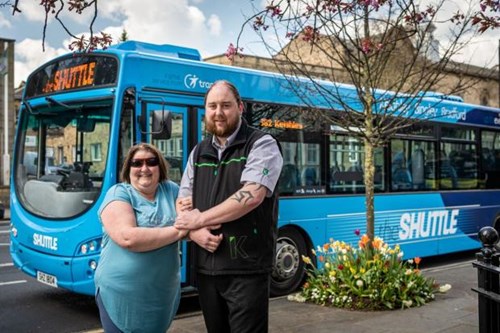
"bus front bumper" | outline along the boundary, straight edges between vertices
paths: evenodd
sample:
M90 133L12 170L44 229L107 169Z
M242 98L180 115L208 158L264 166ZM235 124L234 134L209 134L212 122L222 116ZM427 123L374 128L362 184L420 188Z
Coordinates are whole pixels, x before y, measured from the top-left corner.
M21 244L15 239L11 238L10 252L14 265L27 274L35 278L40 282L56 287L63 288L77 293L91 295L95 295L94 277L99 255L93 255L78 257L63 257L47 254L33 250Z

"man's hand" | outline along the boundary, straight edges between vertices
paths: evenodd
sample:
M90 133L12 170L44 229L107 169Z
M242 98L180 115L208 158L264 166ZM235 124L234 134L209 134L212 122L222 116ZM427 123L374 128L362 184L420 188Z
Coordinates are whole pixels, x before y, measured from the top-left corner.
M204 226L203 223L201 216L201 212L197 209L193 209L193 210L182 212L178 215L176 221L174 225L177 229L188 229L192 230L194 229L198 229Z
M218 247L223 238L223 234L214 235L209 231L213 229L217 229L221 226L219 225L216 226L208 227L190 231L189 238L201 247L210 252L213 253Z

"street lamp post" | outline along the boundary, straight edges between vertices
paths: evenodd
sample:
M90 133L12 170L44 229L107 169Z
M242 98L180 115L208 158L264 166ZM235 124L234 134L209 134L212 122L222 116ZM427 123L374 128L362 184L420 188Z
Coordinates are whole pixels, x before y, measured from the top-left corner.
M3 39L3 40L0 39L3 45L2 58L5 68L3 68L4 90L4 124L3 128L4 132L4 143L2 159L2 183L5 187L9 185L10 167L9 140L9 74L9 58L8 54L9 50L9 44L10 40Z

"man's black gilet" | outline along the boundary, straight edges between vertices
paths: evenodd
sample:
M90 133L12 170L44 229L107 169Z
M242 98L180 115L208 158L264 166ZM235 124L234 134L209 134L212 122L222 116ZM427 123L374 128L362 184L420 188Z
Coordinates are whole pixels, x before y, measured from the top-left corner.
M272 268L275 250L276 232L278 209L276 189L271 197L266 197L259 206L249 213L234 221L222 224L220 229L212 230L214 234L223 234L223 239L215 253L211 253L196 245L196 265L198 272L211 275L230 274L248 274L270 272ZM243 121L235 141L225 149L219 161L217 151L212 145L212 140L211 136L202 141L197 147L193 157L194 180L193 189L193 205L202 212L224 201L243 186L240 182L241 175L246 163L250 151L254 143L266 133L250 127Z

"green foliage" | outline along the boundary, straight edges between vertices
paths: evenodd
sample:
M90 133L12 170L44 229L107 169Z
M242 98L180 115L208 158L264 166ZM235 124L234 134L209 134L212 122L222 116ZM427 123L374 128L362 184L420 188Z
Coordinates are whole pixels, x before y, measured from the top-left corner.
M120 42L124 42L129 40L129 37L127 31L124 29L123 29L119 40Z
M352 247L346 243L332 240L313 251L319 260L324 265L320 268L315 267L309 257L302 257L307 266L308 277L299 296L305 301L311 302L322 305L353 309L382 310L420 306L434 299L434 292L438 291L439 286L435 284L434 280L423 276L418 268L421 258L405 261L401 260L403 254L397 244L394 248L389 247L382 239L375 237L370 246L369 238L365 235L360 239L358 248Z

